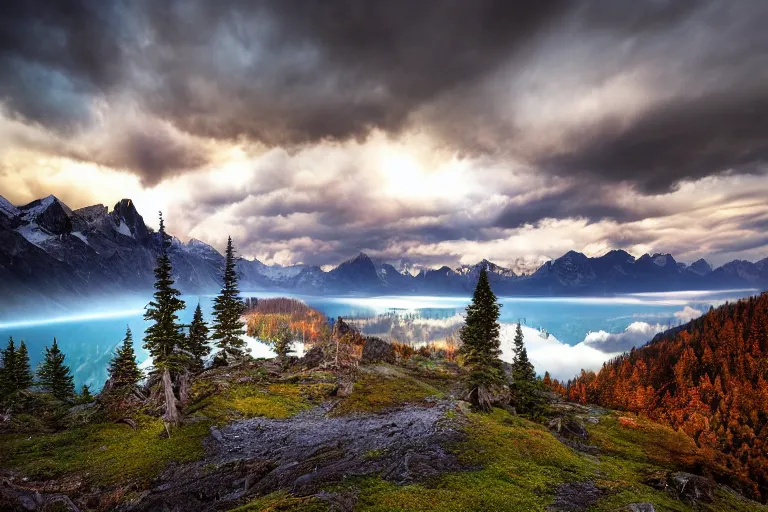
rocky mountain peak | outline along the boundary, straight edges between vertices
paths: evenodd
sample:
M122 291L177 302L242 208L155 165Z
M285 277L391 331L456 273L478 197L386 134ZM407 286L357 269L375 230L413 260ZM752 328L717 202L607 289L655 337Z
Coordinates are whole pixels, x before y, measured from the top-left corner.
M688 268L692 271L700 275L705 275L711 273L713 269L711 265L707 261L702 258L692 263Z
M132 237L144 245L149 239L149 232L144 222L143 218L136 209L134 203L131 199L122 199L115 205L111 214L115 223L116 230L123 235Z
M21 218L25 223L35 224L49 233L56 235L70 233L72 232L72 223L70 218L74 213L53 195L50 195L44 198L36 200L19 208L20 212Z

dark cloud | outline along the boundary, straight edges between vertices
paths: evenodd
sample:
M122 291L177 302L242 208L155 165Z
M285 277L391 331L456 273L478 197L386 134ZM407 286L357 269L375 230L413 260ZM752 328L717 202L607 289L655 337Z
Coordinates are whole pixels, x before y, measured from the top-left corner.
M659 216L665 213L665 208L630 203L628 204L620 202L615 188L591 181L579 182L552 192L548 192L534 198L522 198L511 203L496 218L495 226L507 228L516 228L526 224L535 224L539 221L546 218L560 219L565 218L585 218L592 222L609 219L619 222L629 222L651 217Z
M543 160L539 163L554 170L599 177L602 181L615 182L625 181L635 183L646 193L662 193L668 191L681 181L726 173L765 173L768 156L768 79L764 88L753 91L728 92L665 103L648 111L626 128L617 128L613 123L594 128L587 139L571 153L556 155Z
M546 218L580 217L628 222L667 213L666 208L628 204L616 197L617 184L629 184L645 195L669 193L681 182L718 174L763 172L768 150L768 33L763 26L768 2L649 1L618 3L611 0L522 2L500 0L372 1L359 0L75 1L28 0L0 5L0 99L12 116L56 133L56 142L44 150L133 171L150 187L168 177L209 163L210 157L200 141L206 138L286 147L289 151L320 142L366 139L374 128L395 135L407 130L423 131L442 139L436 143L462 154L489 154L494 163L528 163L535 172L569 180L569 186L531 199L515 199L490 223L498 229L514 228ZM275 155L271 170L260 168L261 184L201 194L199 207L207 213L219 205L256 198L249 216L282 218L297 213L312 215L316 224L301 235L320 237L343 225L356 237L358 247L382 247L378 240L365 238L369 217L393 225L383 236L397 237L397 228L428 242L485 239L482 223L449 217L414 227L395 219L450 214L442 205L431 210L411 207L378 213L366 191L377 183L344 186L356 174L340 175L320 193L289 182L281 155ZM614 104L602 97L602 87L620 76L656 78L630 92L644 99L634 111L622 91ZM134 104L139 122L125 125L105 118L121 116L120 102ZM91 146L76 137L109 126L109 136ZM594 118L571 105L595 95ZM83 148L66 147L70 136ZM269 237L287 236L276 229Z
M1 2L0 8L0 98L21 115L34 121L65 129L88 120L90 97L118 83L122 76L124 51L122 45L125 41L124 22L120 17L119 4L110 2L91 2L87 0L68 0L57 2L49 2L42 0L26 0L22 2Z

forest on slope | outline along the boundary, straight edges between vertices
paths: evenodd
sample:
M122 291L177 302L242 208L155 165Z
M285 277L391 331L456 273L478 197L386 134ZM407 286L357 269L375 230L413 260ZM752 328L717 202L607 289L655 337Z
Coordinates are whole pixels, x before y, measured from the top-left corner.
M598 373L582 371L580 375L561 389L571 400L634 412L684 431L719 464L738 477L736 482L729 482L757 498L765 500L768 495L768 292L757 296L724 305L681 327L658 336L648 344L607 362Z

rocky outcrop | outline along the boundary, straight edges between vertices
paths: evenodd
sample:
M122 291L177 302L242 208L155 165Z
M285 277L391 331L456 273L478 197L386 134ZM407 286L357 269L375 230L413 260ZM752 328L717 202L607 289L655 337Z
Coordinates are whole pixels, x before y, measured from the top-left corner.
M382 363L381 362L394 364L396 360L394 348L391 343L376 337L366 337L363 347L362 354L362 364Z
M155 488L143 494L137 501L122 508L127 511L163 510L170 511L195 510L200 511L221 510L248 497L264 495L279 489L286 489L300 495L312 493L324 485L351 477L376 474L389 481L405 484L429 479L443 472L461 469L456 459L446 448L451 443L463 439L461 418L448 419L446 412L455 408L455 403L443 401L432 407L407 407L382 415L327 417L328 407L320 407L286 420L256 418L237 422L220 429L214 428L205 443L207 453L205 461L170 467L163 473Z
M666 491L682 501L691 504L702 502L708 503L712 502L717 485L713 480L705 477L684 472L674 472L670 473L662 472L650 474L645 483L657 489Z

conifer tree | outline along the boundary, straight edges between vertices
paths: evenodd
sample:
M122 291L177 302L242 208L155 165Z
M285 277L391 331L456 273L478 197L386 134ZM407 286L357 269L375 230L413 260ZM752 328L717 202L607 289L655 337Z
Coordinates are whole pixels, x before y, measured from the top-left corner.
M74 394L74 383L69 366L64 364L65 356L58 347L56 338L54 338L51 348L45 347L44 358L38 371L38 380L41 387L52 394L56 398L63 401L71 399Z
M231 237L229 237L227 245L222 289L220 293L214 300L213 314L214 318L212 327L213 333L211 338L216 341L216 345L220 350L216 358L219 362L229 362L240 359L244 356L245 341L241 338L245 333L244 322L240 319L245 310L243 302L239 295L237 271Z
M131 327L127 327L125 336L122 345L118 346L114 357L110 362L108 370L109 376L108 386L110 390L121 390L125 391L133 388L144 375L138 366L135 355Z
M16 390L19 391L27 390L31 387L33 380L33 374L31 370L30 361L28 351L24 341L22 339L18 350L16 353L14 373L14 378Z
M79 394L78 400L80 403L85 404L92 402L94 399L90 392L89 385L83 385L81 389L80 396Z
M153 299L146 308L144 319L154 322L146 330L144 338L144 348L148 350L153 359L153 363L156 370L161 372L166 368L172 371L178 369L178 359L174 354L179 347L183 345L184 339L177 312L184 309L184 302L178 297L182 294L174 287L174 280L172 276L172 264L167 251L169 245L169 238L165 231L162 213L160 213L160 223L159 232L161 244L161 249L154 272L155 279Z
M194 357L192 368L198 371L202 369L203 361L210 353L211 349L208 343L208 336L209 330L207 325L204 320L200 304L198 303L193 316L193 319L190 325L186 343L187 349Z
M514 354L512 365L512 378L511 389L515 406L518 412L533 414L537 413L539 408L542 404L542 400L538 392L540 388L535 372L534 368L528 357L524 342L524 337L520 323L518 322L516 327L516 331L513 348Z
M462 344L461 353L469 370L468 385L468 399L475 407L486 411L490 410L499 392L503 390L505 383L504 373L500 355L499 326L498 322L500 306L491 288L486 269L482 267L471 303L467 308L466 321L460 332Z
M0 352L0 357L2 357L2 373L0 373L0 393L1 391L4 398L15 392L16 388L15 384L16 364L16 354L17 354L14 341L12 337L9 337L9 341L6 348Z
M180 420L177 404L178 400L175 394L173 380L185 370L188 364L188 356L182 351L185 341L177 312L184 309L184 302L179 298L180 292L173 286L172 265L168 252L169 238L165 231L162 213L160 213L159 233L161 246L155 270L155 292L152 300L146 308L144 319L154 322L145 330L144 346L153 358L154 373L159 376L163 391L165 406L164 420L166 424L177 425Z

